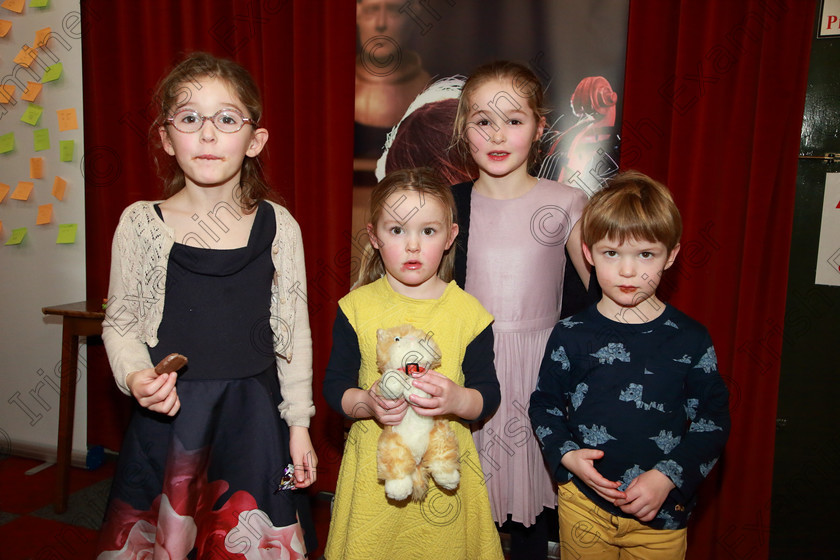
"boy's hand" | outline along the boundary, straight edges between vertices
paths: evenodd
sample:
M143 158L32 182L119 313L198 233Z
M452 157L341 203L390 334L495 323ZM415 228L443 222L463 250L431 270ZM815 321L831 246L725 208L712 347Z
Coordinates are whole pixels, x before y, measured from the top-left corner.
M625 492L627 498L614 500L614 504L626 513L633 515L642 522L649 522L653 520L670 492L675 486L671 479L657 469L652 469L643 473L631 481Z
M599 495L612 503L620 499L625 501L627 497L624 492L617 490L622 482L611 481L603 477L594 466L594 461L603 457L604 452L600 450L584 448L570 451L564 454L561 460L562 465L595 491Z

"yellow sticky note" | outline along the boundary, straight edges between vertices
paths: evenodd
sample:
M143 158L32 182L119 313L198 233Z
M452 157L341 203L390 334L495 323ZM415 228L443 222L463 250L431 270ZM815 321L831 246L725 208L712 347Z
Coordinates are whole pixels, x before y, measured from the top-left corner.
M11 152L15 148L14 135L13 131L0 136L0 154Z
M43 177L44 158L40 157L31 157L30 160L30 178L39 179Z
M33 135L34 141L34 147L35 151L41 151L46 150L50 148L49 129L39 129L35 130Z
M14 12L18 13L22 13L25 4L25 0L5 0L0 6Z
M52 214L53 208L51 203L38 206L38 210L36 218L36 225L44 225L50 223L52 220Z
M12 26L12 22L7 20L4 20L0 19L0 37L5 37Z
M12 99L16 89L16 86L12 84L4 84L0 86L0 103L4 104L9 103Z
M33 45L36 48L38 48L46 45L49 40L51 33L51 28L47 27L36 31L35 38Z
M75 108L69 108L67 109L57 110L57 112L59 131L73 130L78 128L77 117Z
M43 76L40 82L45 83L57 80L61 76L63 68L63 64L60 62L47 67Z
M5 198L11 188L8 184L0 183L0 202L2 202Z
M77 224L59 224L59 230L56 242L58 244L71 244L75 243L75 241L77 230Z
M30 0L29 7L38 8L45 8L49 6L49 0Z
M27 108L22 115L20 121L35 126L39 120L43 112L43 108L35 104L30 103Z
M37 51L33 49L27 45L24 45L12 61L19 65L28 68L33 61L37 58Z
M56 176L54 182L52 190L52 194L55 198L59 200L63 200L65 192L67 185L67 181L59 176Z
M14 191L11 196L11 199L24 201L28 200L31 193L34 187L34 183L29 182L19 181Z
M26 235L28 229L24 227L20 228L13 229L9 240L4 245L17 245L21 243Z
M59 148L61 162L73 162L74 146L74 140L61 140Z
M36 98L41 91L43 87L42 83L27 81L27 88L23 94L21 95L21 99L25 101L34 102Z

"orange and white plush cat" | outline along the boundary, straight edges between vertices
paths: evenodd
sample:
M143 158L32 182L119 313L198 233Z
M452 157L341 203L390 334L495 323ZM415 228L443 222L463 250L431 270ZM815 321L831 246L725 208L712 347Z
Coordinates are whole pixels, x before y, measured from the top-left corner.
M448 420L442 417L421 416L409 405L407 412L399 425L385 427L379 438L377 454L378 478L384 480L386 496L399 501L409 498L418 502L424 498L430 474L440 487L449 490L457 488L460 478L460 468L458 442ZM411 379L440 366L440 350L433 340L422 331L408 324L377 331L377 363L379 371L383 374L378 385L378 394L389 399L407 398L412 394L428 398L427 393L412 386Z

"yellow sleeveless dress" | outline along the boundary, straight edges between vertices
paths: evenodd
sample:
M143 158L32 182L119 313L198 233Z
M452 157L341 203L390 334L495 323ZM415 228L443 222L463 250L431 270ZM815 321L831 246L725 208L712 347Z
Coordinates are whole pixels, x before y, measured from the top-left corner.
M376 456L377 442L382 428L374 419L356 420L349 432L340 470L325 555L327 560L413 560L494 560L503 558L498 533L492 519L487 492L477 452L468 426L457 418L449 417L458 440L461 459L461 478L458 490L451 492L440 489L432 479L425 499L421 502L395 502L386 497L383 484L377 479ZM461 366L468 344L492 322L492 316L472 297L451 282L438 300L417 300L400 295L382 278L347 295L338 303L358 336L361 358L358 386L368 389L380 376L376 366L376 330L408 323L429 333L441 349L442 365L437 371L463 386L464 376Z

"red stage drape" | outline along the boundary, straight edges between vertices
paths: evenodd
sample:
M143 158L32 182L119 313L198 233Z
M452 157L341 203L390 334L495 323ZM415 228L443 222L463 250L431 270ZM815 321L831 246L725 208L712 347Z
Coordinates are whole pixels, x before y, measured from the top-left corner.
M632 0L630 6L621 156L621 167L639 169L669 185L684 216L685 228L677 267L667 272L663 281L671 302L708 326L716 346L721 371L731 390L732 431L724 456L702 490L699 506L689 530L689 558L767 558L775 423L786 288L800 132L816 1L770 0L710 1Z
M337 301L349 288L349 236L352 200L352 128L355 44L354 3L323 0L271 0L180 2L157 0L134 2L82 1L83 37L87 243L87 297L106 298L111 239L122 209L135 200L161 198L161 186L149 156L148 129L155 115L151 97L157 81L187 52L201 50L236 60L249 69L262 90L265 109L262 123L271 133L263 161L270 180L300 225L305 245L314 351L316 417L310 430L321 462L318 488L334 489L340 455L342 434L339 417L330 411L320 395ZM89 443L118 448L129 400L114 390L102 348L90 348Z

